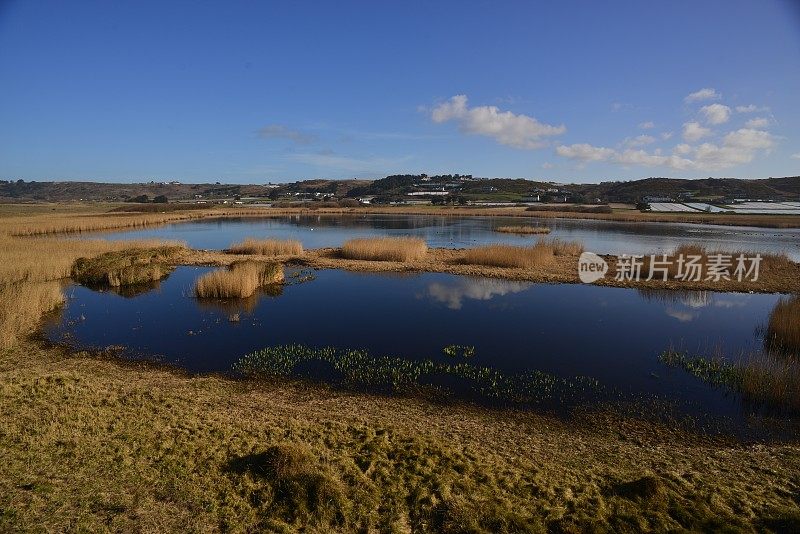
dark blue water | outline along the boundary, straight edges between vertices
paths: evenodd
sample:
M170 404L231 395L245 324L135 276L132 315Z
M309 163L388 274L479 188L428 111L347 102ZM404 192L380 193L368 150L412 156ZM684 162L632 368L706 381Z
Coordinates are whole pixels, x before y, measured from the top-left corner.
M321 347L364 348L375 354L417 359L443 359L442 348L452 344L475 346L476 352L470 363L497 368L512 373L534 369L564 377L580 375L596 378L604 385L624 391L702 404L704 410L721 413L736 412L736 401L680 370L667 368L657 357L670 346L703 355L719 350L731 357L760 348L759 327L763 325L780 296L753 294L650 292L585 285L547 285L431 273L402 275L367 274L330 270L316 272L314 281L285 286L279 294L262 294L242 302L199 301L190 295L194 280L210 268L180 267L155 290L130 298L73 285L67 292L69 299L60 317L48 326L48 336L84 347L126 346L132 356L152 357L198 372L230 372L232 364L247 353L266 346L295 343ZM239 322L230 322L229 316L239 313Z
M544 219L497 217L455 217L400 215L322 215L318 216L288 216L272 218L250 218L191 221L146 229L105 234L110 239L158 238L182 240L195 249L223 249L247 237L290 239L300 240L306 248L338 247L345 241L354 237L411 235L422 237L433 247L465 248L488 243L529 244L539 238L494 232L494 228L507 225L534 224L551 227L551 237L583 241L586 250L603 254L632 254L666 252L681 244L698 243L713 249L734 251L745 250L756 252L786 252L796 260L800 260L800 229L767 229L687 224L645 223L630 223L594 220Z

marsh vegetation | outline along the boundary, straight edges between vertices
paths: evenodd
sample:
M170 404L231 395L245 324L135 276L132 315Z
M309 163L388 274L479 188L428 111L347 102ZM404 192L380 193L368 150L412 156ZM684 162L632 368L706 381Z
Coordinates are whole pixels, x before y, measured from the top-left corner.
M793 354L800 357L800 296L796 295L782 299L771 312L765 334L765 341L768 349L776 352Z
M250 261L242 261L235 263L224 269L219 269L203 275L197 279L194 289L195 296L199 298L226 299L251 297L258 289L268 285L279 284L284 281L284 270L281 264Z
M107 252L94 257L78 258L74 263L71 270L71 276L74 281L88 286L99 287L115 287L145 284L162 279L174 270L174 263L188 250L182 246L163 246L152 248L132 248L119 251Z
M721 356L691 356L686 352L668 350L660 355L661 361L670 366L683 369L703 381L714 386L724 387L741 395L745 401L790 412L796 414L800 413L800 362L796 359L768 353L756 353L734 361L728 360Z
M375 356L365 350L328 347L318 348L295 344L268 347L244 356L234 364L234 370L247 376L255 378L304 376L315 363L323 363L330 366L334 372L329 381L341 380L341 386L362 390L401 393L412 393L420 388L442 388L436 384L444 378L459 385L458 389L483 398L525 404L535 404L556 400L567 404L603 390L597 380L583 376L562 378L536 370L530 370L518 373L507 373L496 368L463 362L453 363L430 359L418 360L389 356ZM474 348L459 346L458 352L467 359L474 354Z
M299 241L295 240L261 239L263 240L248 238L241 242L231 245L227 252L235 254L243 254L273 256L290 255L299 255L303 253L303 246Z
M553 262L555 256L578 256L583 250L583 246L580 242L566 241L558 239L542 239L533 245L527 246L518 246L499 244L478 247L467 249L464 253L464 263L475 265L518 268L532 268L545 266Z
M362 238L352 239L344 243L341 250L342 257L347 259L377 261L411 262L422 259L426 254L428 249L424 240L420 238L408 237L380 237L378 238Z
M519 225L512 225L510 226L500 226L493 229L497 232L526 235L529 234L547 234L551 232L550 227L541 226Z

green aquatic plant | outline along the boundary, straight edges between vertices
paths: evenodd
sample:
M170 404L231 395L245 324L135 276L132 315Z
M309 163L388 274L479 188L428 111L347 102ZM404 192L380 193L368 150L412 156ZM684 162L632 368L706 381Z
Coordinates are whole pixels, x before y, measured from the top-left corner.
M443 354L447 356L453 357L457 357L460 355L465 358L470 358L474 356L475 352L475 347L470 345L459 345L454 344L446 346L442 350Z
M419 387L433 385L438 378L461 384L469 391L482 397L521 403L534 403L550 400L564 401L581 393L596 392L601 389L597 380L580 376L566 379L536 370L519 373L509 373L490 367L461 362L454 364L387 356L374 356L365 350L336 348L332 347L314 348L296 344L268 347L244 356L234 364L234 370L246 376L256 378L302 376L304 371L315 363L330 365L344 387L382 389L401 393L414 390Z
M759 353L735 362L730 362L720 357L707 358L702 356L692 357L686 353L668 349L658 357L662 362L672 367L680 368L695 376L704 382L716 387L723 387L740 394L745 401L788 410L794 413L800 413L800 362L793 358L786 358L776 354Z

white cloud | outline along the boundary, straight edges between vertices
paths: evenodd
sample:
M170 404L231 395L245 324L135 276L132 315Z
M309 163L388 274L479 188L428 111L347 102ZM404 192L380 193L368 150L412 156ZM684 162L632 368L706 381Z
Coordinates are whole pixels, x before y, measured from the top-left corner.
M571 159L575 159L583 161L603 161L612 158L616 152L612 148L596 147L585 143L580 144L567 145L561 145L556 148L556 153L561 156Z
M565 125L555 126L542 123L533 118L522 114L518 115L508 111L501 111L495 106L477 106L471 108L467 106L467 97L463 95L456 95L447 101L433 108L431 112L431 119L438 124L453 120L457 122L461 131L471 134L483 135L494 138L498 142L505 145L523 149L533 149L540 148L546 145L544 138L563 134L566 130Z
M703 106L700 110L705 116L708 122L715 125L722 124L728 121L732 110L727 106L716 103L707 106Z
M465 300L487 301L499 296L518 293L531 288L532 284L525 282L519 282L485 278L463 278L452 284L448 284L435 282L428 285L427 290L427 296L438 302L445 304L448 308L456 310L461 309Z
M795 153L790 156L793 159L799 159L800 161L800 152L796 153Z
M767 118L762 117L759 117L748 120L744 125L748 128L764 128L768 126L769 122Z
M604 161L627 166L634 165L649 167L667 167L678 170L719 170L750 162L754 159L759 150L770 150L774 145L774 137L766 131L743 128L729 133L722 138L722 144L704 143L695 147L685 143L676 145L671 155L664 155L659 149L650 153L644 150L627 149L621 152L610 148L581 144L557 147L556 152L560 156L585 162L594 161Z
M759 107L751 104L749 105L741 105L735 107L736 112L741 113L766 112L769 111L769 108L765 106L763 107Z
M654 143L656 141L655 137L648 135L639 135L632 138L627 138L623 141L623 145L631 148L644 146L650 144Z
M653 121L647 121L639 124L639 128L644 129L651 129L655 127L655 125Z
M774 143L772 135L765 131L747 128L743 128L729 133L723 138L723 143L727 146L746 150L759 149L768 149L772 147Z
M541 165L541 168L546 169L551 169L555 167L555 165L551 163L547 162L546 162Z
M706 100L711 100L720 98L721 96L715 89L711 88L703 88L686 96L684 100L687 103L689 103Z
M664 140L668 140L673 136L673 132L671 131L667 132L663 132L660 137Z
M702 126L699 122L692 121L683 124L683 139L689 142L694 142L711 135L711 130Z

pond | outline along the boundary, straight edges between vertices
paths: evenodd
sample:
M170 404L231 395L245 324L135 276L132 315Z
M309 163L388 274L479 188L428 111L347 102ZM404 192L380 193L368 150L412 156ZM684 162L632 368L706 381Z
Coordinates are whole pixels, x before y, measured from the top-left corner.
M643 395L693 406L695 411L740 418L741 404L734 396L708 386L683 371L666 367L657 357L670 346L703 355L719 350L733 357L761 348L759 332L781 296L756 294L652 292L584 285L537 284L434 273L393 275L356 273L336 270L314 271L310 281L290 284L243 301L204 301L193 298L191 289L196 278L210 269L205 267L180 267L157 287L143 294L123 296L111 291L98 292L81 286L70 286L65 309L46 327L49 338L83 347L124 346L129 357L155 358L195 372L231 372L235 363L246 354L264 347L300 343L310 347L366 348L374 356L393 356L404 360L446 362L454 360L442 352L447 346L475 347L468 365L492 368L509 375L537 371L567 379L577 376L592 377L605 389L633 396Z
M177 223L142 230L115 232L105 235L110 239L160 238L181 240L197 249L223 249L247 237L290 239L300 240L305 248L340 247L344 241L355 237L412 235L423 237L431 247L466 248L489 243L530 244L538 238L494 232L497 226L526 224L547 226L552 229L551 237L582 241L587 251L603 254L633 254L665 252L685 243L698 243L710 248L730 251L743 250L757 252L785 252L796 261L800 261L800 229L771 229L671 223L636 223L581 219L542 219L511 217L454 217L407 215L334 215L298 216L267 218L247 218L203 220Z

